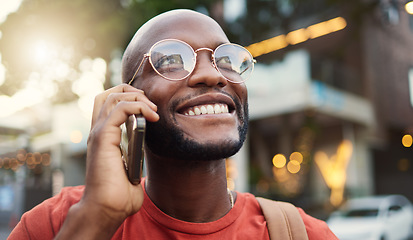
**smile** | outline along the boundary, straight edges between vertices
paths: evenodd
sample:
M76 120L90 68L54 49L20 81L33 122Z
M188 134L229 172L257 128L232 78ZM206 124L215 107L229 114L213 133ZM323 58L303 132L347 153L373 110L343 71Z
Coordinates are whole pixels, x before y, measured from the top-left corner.
M189 116L195 116L209 114L216 114L229 113L229 109L227 104L217 103L215 104L208 104L200 105L192 107L189 108L184 111L183 114Z

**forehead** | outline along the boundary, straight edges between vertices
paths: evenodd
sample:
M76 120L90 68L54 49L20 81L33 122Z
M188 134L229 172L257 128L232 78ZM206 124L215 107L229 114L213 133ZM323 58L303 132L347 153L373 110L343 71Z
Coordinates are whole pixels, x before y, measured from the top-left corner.
M218 23L211 18L203 14L188 10L175 10L164 13L153 18L144 24L137 32L125 50L122 60L122 78L123 82L129 82L144 56L155 43L161 40L171 38L178 39L188 43L192 48L196 49L204 47L214 49L218 46L223 43L229 42L228 39Z
M195 49L202 47L214 48L221 44L229 41L222 29L214 20L206 16L199 14L182 14L178 15L174 15L165 17L154 23L151 30L147 32L146 40L148 44L147 47L151 46L158 41L169 38L178 39L186 42L192 46Z

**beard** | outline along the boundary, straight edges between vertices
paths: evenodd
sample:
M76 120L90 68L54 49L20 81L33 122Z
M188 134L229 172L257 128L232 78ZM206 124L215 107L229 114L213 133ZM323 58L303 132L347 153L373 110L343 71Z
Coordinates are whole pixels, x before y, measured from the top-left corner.
M161 157L167 158L178 159L188 161L209 161L223 159L230 157L237 153L241 148L246 138L248 126L248 104L246 103L243 108L240 103L236 100L236 112L241 124L238 128L238 140L226 139L217 143L204 143L202 144L192 139L189 139L185 137L181 129L161 118L158 122L147 122L147 127L146 131L145 142L150 151Z

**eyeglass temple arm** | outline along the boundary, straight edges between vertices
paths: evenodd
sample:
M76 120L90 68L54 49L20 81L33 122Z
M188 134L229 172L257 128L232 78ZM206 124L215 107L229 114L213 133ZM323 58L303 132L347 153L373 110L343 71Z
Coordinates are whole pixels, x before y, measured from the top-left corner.
M127 83L130 85L132 85L133 81L134 81L136 76L140 69L146 57L147 59L148 55L146 54L144 54L144 56L141 61L138 67L130 81Z

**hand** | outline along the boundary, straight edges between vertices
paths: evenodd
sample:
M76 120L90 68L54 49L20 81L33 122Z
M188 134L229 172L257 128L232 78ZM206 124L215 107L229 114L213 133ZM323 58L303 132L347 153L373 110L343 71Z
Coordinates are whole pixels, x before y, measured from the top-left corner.
M157 107L144 94L144 92L126 84L123 84L106 91L96 97L92 119L91 132L88 140L87 161L86 187L84 195L84 200L90 201L94 204L102 207L102 210L107 210L110 215L114 214L124 218L138 211L142 205L143 197L141 186L134 186L129 182L125 173L124 164L121 157L121 152L119 148L121 134L120 125L125 122L128 116L134 114L141 114L149 121L156 121L160 118L156 113ZM117 216L113 216L116 220Z
M156 105L145 96L143 91L126 84L122 84L106 91L98 95L95 100L90 134L88 140L87 153L86 184L84 194L80 202L71 207L64 224L59 234L63 239L72 234L80 236L82 231L76 221L88 222L88 226L84 230L84 234L90 238L91 235L100 234L107 236L113 234L125 219L129 216L139 211L143 202L143 191L141 185L134 185L130 183L127 177L119 146L121 138L121 132L120 125L126 121L128 116L134 114L141 114L149 121L155 122L159 120ZM96 225L90 227L90 222ZM75 233L70 229L76 229Z

